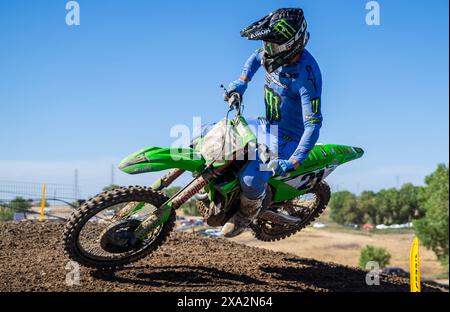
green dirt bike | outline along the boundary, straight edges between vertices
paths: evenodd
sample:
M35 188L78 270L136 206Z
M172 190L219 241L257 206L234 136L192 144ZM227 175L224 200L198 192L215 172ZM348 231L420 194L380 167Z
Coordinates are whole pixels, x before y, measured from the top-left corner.
M193 197L197 198L197 206L207 224L214 227L224 225L238 209L241 189L237 173L245 164L251 151L258 150L261 161L268 164L272 156L266 145L259 143L242 115L241 97L236 93L228 95L229 112L236 111L233 119L226 118L217 124L204 136L193 141L190 149L174 149L151 147L135 153L127 157L120 163L119 168L126 173L135 174L173 169L150 187L135 186L118 188L104 192L88 200L73 213L66 225L63 236L65 253L72 259L87 267L103 269L114 269L138 260L148 255L162 245L174 228L177 209ZM340 165L362 157L365 152L360 148L331 144L325 145L317 144L308 158L297 171L289 173L286 177L272 177L268 184L267 195L260 213L250 226L256 238L266 242L277 241L291 236L311 223L326 207L330 198L330 189L324 179ZM161 193L186 171L191 172L195 179L170 198ZM224 146L229 146L226 152Z

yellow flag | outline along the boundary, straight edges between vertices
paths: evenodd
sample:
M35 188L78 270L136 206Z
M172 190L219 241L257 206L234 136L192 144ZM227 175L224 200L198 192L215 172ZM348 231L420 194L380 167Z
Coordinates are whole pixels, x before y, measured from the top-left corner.
M417 237L415 237L411 248L410 261L410 291L413 292L421 292L420 266L419 245L419 241Z
M43 187L43 191L41 203L40 216L40 220L41 222L44 221L44 213L46 192L46 184L44 183Z

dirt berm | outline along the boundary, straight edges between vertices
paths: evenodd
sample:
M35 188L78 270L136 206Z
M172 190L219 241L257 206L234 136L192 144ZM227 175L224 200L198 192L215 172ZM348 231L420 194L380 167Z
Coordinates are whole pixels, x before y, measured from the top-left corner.
M380 286L366 286L366 273L358 269L301 258L288 254L250 247L230 242L224 239L208 238L188 234L174 233L166 244L152 255L137 263L115 272L101 272L81 268L80 286L66 286L66 276L68 259L63 255L61 241L64 223L4 222L0 224L0 291L191 291L281 291L285 292L310 291L318 292L329 291L335 292L350 291L409 291L408 280L394 277L382 276ZM424 285L424 291L441 291L436 286Z

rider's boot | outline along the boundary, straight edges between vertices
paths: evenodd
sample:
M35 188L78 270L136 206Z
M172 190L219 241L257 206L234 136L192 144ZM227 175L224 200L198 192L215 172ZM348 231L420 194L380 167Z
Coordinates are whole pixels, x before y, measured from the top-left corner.
M259 199L254 200L248 198L241 193L240 200L240 207L237 213L224 225L222 229L222 233L225 237L230 238L235 237L241 234L251 223L258 215L261 209L264 198L264 196Z

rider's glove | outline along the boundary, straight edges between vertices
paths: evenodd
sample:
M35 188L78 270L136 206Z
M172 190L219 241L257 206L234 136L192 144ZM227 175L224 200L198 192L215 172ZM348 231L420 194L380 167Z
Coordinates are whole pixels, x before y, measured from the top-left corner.
M293 160L273 160L268 164L269 168L273 168L274 172L278 175L282 177L286 176L287 172L294 171L298 168L299 164L297 161Z
M229 84L229 86L227 90L227 93L230 94L234 92L236 92L242 97L246 90L248 86L248 82L244 80L240 79L237 80Z

